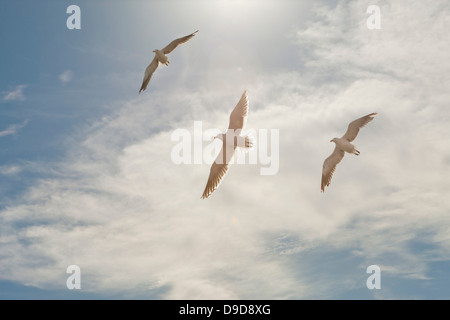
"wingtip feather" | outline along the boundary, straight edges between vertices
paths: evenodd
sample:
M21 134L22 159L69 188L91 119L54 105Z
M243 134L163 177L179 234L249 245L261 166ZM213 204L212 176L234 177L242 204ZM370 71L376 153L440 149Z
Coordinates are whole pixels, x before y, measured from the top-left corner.
M207 199L211 194L212 193L207 194L206 191L205 191L201 197L202 200Z

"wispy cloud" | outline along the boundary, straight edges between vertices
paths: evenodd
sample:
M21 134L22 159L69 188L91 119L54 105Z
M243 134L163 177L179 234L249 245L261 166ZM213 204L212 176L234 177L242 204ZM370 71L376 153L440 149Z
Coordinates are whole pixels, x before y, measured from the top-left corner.
M7 165L3 165L1 166L0 167L0 173L1 175L5 175L9 176L14 175L22 171L22 168L19 166L15 165L5 166Z
M67 70L65 71L58 76L60 77L58 77L62 84L66 84L72 81L73 79L73 71L71 70Z
M13 101L17 100L21 101L25 100L25 97L23 92L27 85L19 85L10 91L7 91L3 92L3 100L6 101Z
M18 124L14 124L9 126L4 130L0 131L0 137L16 134L17 132L28 124L28 120L24 120L22 123Z
M247 87L250 99L249 128L280 128L280 171L276 176L260 177L258 168L237 165L232 168L218 191L207 201L199 200L209 173L209 165L176 166L170 160L172 130L179 127L191 128L193 120L204 120L205 127L220 127L241 93L240 87L233 94L219 86L177 91L169 95L156 91L120 105L119 109L90 126L72 141L67 159L54 168L59 172L31 186L22 198L0 211L1 246L8 249L0 254L0 277L46 288L60 288L61 275L70 264L80 265L85 281L82 285L85 291L120 292L124 295L180 299L211 298L287 299L341 297L343 293L365 287L366 267L375 263L381 267L384 279L409 279L428 281L432 261L450 261L449 183L441 174L449 171L447 89L446 85L449 63L444 51L433 50L436 39L446 39L450 10L447 1L394 3L382 8L382 14L406 17L403 21L385 19L380 31L367 30L365 22L365 4L359 1L339 2L336 7L320 6L313 22L294 34L299 51L310 55L304 71L261 75ZM334 150L329 139L343 133L349 121L373 111L380 113L360 134L355 142L360 145L361 157L347 156L336 171L330 188L320 194L321 163ZM380 297L409 297L409 292L398 292L392 282L383 280L383 290L374 294ZM362 297L374 296L366 290Z

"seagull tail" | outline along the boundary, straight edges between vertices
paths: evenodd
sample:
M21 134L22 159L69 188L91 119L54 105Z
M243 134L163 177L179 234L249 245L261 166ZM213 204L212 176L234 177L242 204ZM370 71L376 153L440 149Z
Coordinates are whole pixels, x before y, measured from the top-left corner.
M244 146L246 149L250 149L255 145L256 141L254 137L250 135L246 136L245 137L245 146Z

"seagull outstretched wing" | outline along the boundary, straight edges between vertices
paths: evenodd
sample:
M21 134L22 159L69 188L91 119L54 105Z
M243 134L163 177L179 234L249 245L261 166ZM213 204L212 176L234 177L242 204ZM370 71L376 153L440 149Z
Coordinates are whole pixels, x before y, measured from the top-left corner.
M150 81L153 74L157 68L159 64L158 60L157 60L156 56L155 56L151 63L148 65L145 71L144 77L139 93L142 91L146 90L147 87Z
M177 46L186 42L190 40L198 31L198 30L193 33L189 35L176 39L171 42L165 47L161 50L164 54L168 54L174 50Z
M344 156L345 152L336 146L332 154L324 161L323 165L322 176L321 187L321 191L324 192L325 187L330 185L332 177L337 165L340 163Z
M236 147L227 146L225 139L222 144L222 148L211 167L209 177L205 188L203 194L201 198L204 199L208 198L219 186L227 172L229 168L230 164L235 152Z
M237 130L241 130L245 128L247 120L248 110L249 101L248 98L247 93L245 90L239 101L234 109L231 113L230 116L230 120L228 128L230 129Z
M342 138L347 140L351 142L356 138L358 134L360 129L366 125L368 123L373 120L373 117L378 114L376 113L372 113L370 114L355 120L351 122L348 126L348 127L347 131Z

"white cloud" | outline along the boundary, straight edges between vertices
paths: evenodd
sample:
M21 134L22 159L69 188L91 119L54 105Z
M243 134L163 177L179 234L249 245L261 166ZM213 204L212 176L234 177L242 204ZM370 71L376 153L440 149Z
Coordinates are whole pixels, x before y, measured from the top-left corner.
M193 120L204 120L204 127L222 127L243 89L200 88L193 93L181 87L171 96L156 91L123 104L120 109L79 133L66 159L55 169L59 173L34 185L16 205L10 205L0 212L0 241L2 246L0 272L2 278L48 288L65 288L66 266L77 263L82 269L84 290L179 299L213 298L292 299L315 297L339 297L342 292L365 286L367 265L378 264L385 276L426 281L431 277L430 261L450 259L449 219L448 215L450 184L442 175L449 170L447 92L448 60L439 48L449 45L445 37L449 23L450 9L446 1L422 2L383 2L382 30L368 30L365 26L367 2L341 2L334 8L317 6L317 16L309 26L298 31L294 37L305 62L305 70L258 76L247 88L250 99L249 128L280 128L280 170L276 176L260 176L258 167L234 165L217 191L206 201L199 200L209 172L209 165L176 166L170 160L172 130L179 127L192 128ZM325 195L320 193L321 162L334 150L329 139L344 133L348 121L374 111L380 113L360 134L355 142L361 152L359 157L347 156L339 166ZM386 281L382 287L390 297L398 295ZM417 250L414 243L425 243L430 250Z
M3 165L1 166L0 167L0 174L3 175L8 175L6 176L14 175L22 171L22 168L19 166L15 165L5 166L7 165Z
M73 71L71 70L67 70L65 71L58 76L60 77L58 77L62 84L66 84L72 81L73 79Z
M14 124L9 126L4 130L0 131L0 137L6 136L9 135L13 135L17 133L17 132L28 124L28 120L26 120L19 124Z
M3 100L6 101L13 101L17 100L20 101L24 101L25 99L24 93L23 92L27 85L19 85L10 91L3 92Z

